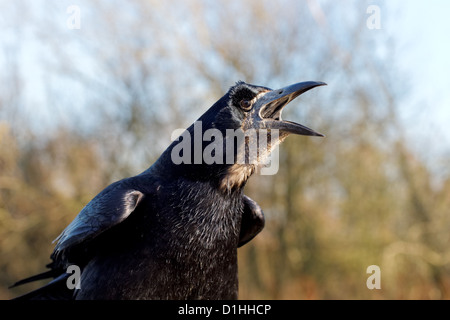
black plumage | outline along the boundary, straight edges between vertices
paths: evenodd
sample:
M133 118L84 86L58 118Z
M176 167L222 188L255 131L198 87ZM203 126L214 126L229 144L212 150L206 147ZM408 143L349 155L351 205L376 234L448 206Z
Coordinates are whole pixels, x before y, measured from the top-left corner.
M45 278L55 278L47 285L18 298L27 299L236 299L238 290L237 265L237 248L251 240L264 228L264 215L258 204L242 193L245 183L266 155L289 134L321 135L306 127L289 121L281 121L281 110L286 104L305 91L324 84L320 82L304 82L277 90L238 82L195 123L201 123L200 136L210 129L222 134L225 139L202 140L199 148L194 142L199 126L191 125L179 139L173 142L150 168L138 175L115 182L107 187L88 203L57 239L57 243L51 256L50 271L18 282L14 285ZM262 129L279 130L279 139L259 151L256 162L238 163L239 154L247 151L249 143L257 143L249 138L233 145L231 149L226 145L228 130L239 130L246 132L251 129L258 131ZM66 283L70 275L66 270L71 265L77 265L81 271L80 289L71 290ZM198 156L198 151L203 152L213 142L214 151L209 154L223 160L212 163ZM180 149L181 140L187 138L189 148ZM225 155L232 151L231 163ZM174 161L174 157L183 158L184 162Z

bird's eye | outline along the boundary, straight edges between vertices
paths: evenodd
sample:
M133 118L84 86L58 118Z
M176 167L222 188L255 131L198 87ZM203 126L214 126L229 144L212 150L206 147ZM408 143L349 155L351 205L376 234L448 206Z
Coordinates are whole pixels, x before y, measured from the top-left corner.
M249 111L251 109L252 105L250 101L244 99L240 101L240 107L245 111Z

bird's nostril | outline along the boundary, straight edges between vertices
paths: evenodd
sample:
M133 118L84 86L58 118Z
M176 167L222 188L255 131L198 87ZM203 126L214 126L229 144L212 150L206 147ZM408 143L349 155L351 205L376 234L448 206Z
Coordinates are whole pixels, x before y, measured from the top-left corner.
M278 94L282 94L283 92L283 90L280 90L278 93Z

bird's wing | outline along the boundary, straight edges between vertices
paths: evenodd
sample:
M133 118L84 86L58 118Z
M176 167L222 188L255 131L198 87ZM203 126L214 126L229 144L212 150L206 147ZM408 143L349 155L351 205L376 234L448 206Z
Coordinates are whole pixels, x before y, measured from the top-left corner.
M247 196L244 195L244 209L241 222L241 226L238 247L240 247L247 243L251 240L263 229L265 224L265 220L263 212L260 206L253 200Z
M59 253L74 245L94 237L126 219L136 208L144 195L141 191L131 189L125 186L119 181L109 186L100 193L86 205L78 215L54 241L58 241L53 255L57 257Z

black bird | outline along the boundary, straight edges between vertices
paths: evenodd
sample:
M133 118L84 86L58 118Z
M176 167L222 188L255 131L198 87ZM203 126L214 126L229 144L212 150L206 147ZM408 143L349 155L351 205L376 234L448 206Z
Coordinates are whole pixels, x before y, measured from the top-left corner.
M17 282L14 286L40 279L53 278L48 284L18 298L25 299L236 299L238 294L237 249L255 237L264 228L264 215L258 204L243 193L243 189L248 179L274 148L290 134L324 136L298 123L281 120L281 114L284 106L301 94L317 86L326 85L321 82L303 82L276 90L239 81L176 140L170 145L150 168L138 175L112 183L91 200L59 236L47 272ZM76 265L80 269L79 289L72 290L68 284L71 280L70 265ZM258 146L257 153L252 158L249 152L254 145ZM266 138L270 141L266 144L258 142Z

